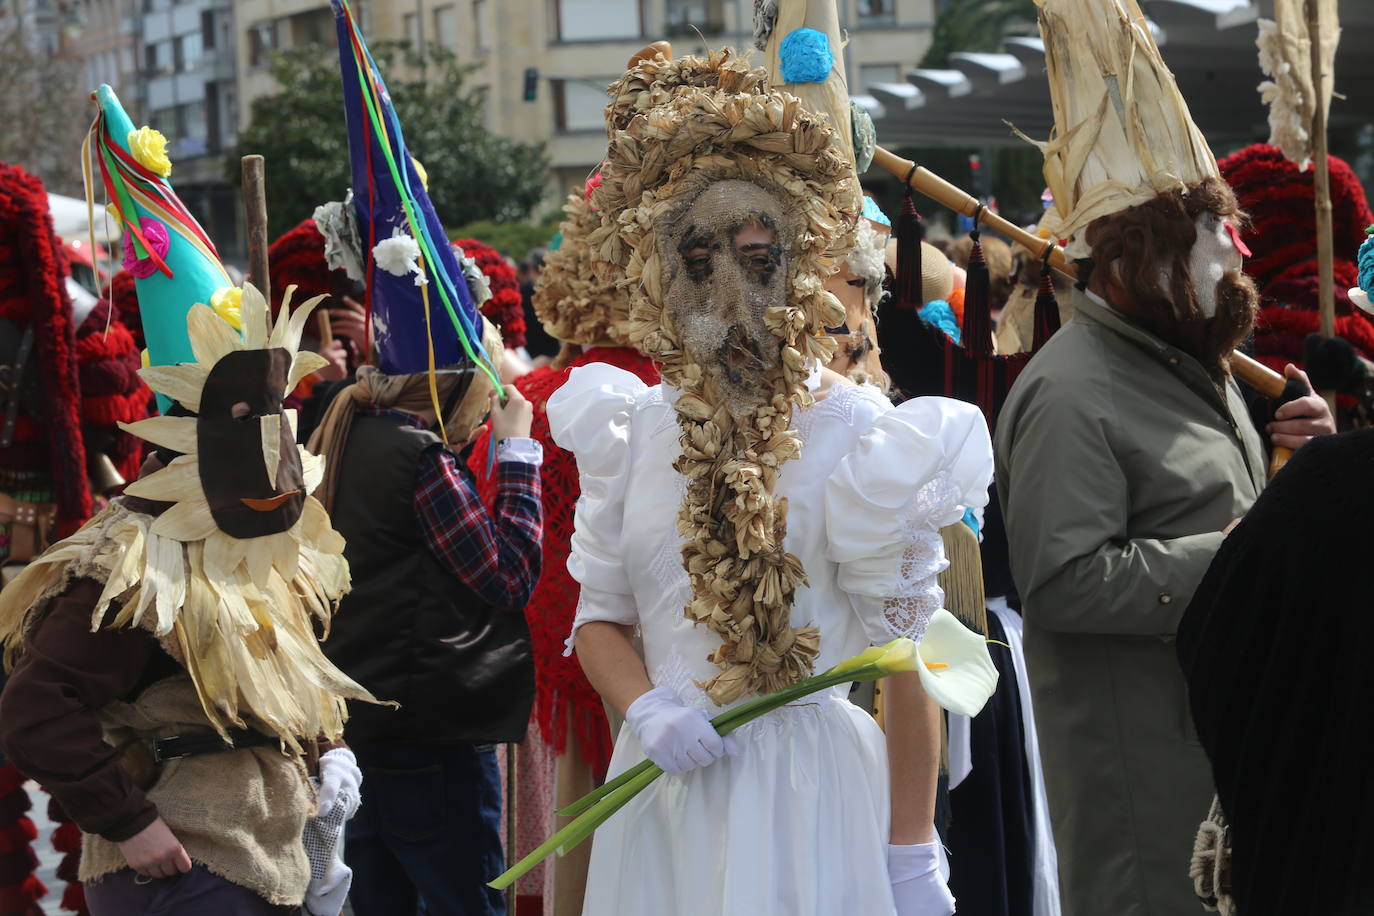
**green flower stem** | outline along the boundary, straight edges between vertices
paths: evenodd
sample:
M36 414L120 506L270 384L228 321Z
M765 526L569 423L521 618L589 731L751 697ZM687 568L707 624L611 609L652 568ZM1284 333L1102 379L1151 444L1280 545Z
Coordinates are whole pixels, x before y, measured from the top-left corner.
M592 835L597 828L660 776L664 773L659 767L653 766L625 784L606 797L593 809L597 815L580 824L564 838L557 848L558 855L562 856Z
M837 674L827 672L766 696L755 698L716 716L710 722L723 736L773 710L832 686L849 682L873 680L884 676L888 673L871 665ZM626 784L653 766L652 761L645 760L620 774L568 806L555 812L561 816L574 817L589 809L601 799Z
M506 889L551 854L564 855L593 834L601 825L662 774L664 770L646 759L558 812L561 816L575 816L572 821L488 885L497 891ZM860 681L875 680L893 673L872 664L849 670L831 670L774 693L748 701L713 718L710 722L722 736L781 707L833 686Z

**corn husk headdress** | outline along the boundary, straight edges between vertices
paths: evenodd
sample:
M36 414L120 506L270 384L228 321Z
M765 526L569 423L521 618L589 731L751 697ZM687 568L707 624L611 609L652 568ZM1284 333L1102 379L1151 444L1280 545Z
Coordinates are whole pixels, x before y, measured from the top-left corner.
M681 391L676 406L684 449L674 467L688 479L678 522L692 593L685 616L719 633L723 642L710 658L722 670L702 686L715 703L728 704L747 693L769 693L808 676L819 650L818 628L791 625L792 599L806 577L798 559L785 551L786 503L774 495L781 466L801 451L791 418L794 407L811 403L805 382L812 364L829 360L834 344L823 330L842 319L842 309L823 287L832 260L852 242L845 214L858 214L860 203L852 163L834 131L790 94L761 89L763 73L740 67L727 51L702 59L686 59L671 65L687 85L658 89L659 105L619 104L615 88L608 123L617 124L617 107L631 114L611 137L601 185L592 196L603 223L593 237L600 257L622 272L630 297L630 343L661 364L664 380ZM788 251L786 303L768 309L763 318L780 343L781 361L768 375L770 398L745 419L738 420L706 390L701 367L689 359L665 308L667 279L658 240L709 186L729 179L750 182L777 196L788 207L792 236L778 240ZM624 82L643 79L643 63Z
M558 248L548 253L533 295L533 306L546 331L556 339L585 347L629 345L629 299L627 291L619 286L616 279L598 275L589 236L600 224L600 217L592 208L586 192L577 189L570 192L563 206L564 217L559 227L561 242Z
M1274 20L1260 20L1257 41L1261 69L1269 78L1258 86L1261 97L1269 108L1270 144L1279 148L1286 158L1305 169L1312 159L1313 151L1312 127L1318 104L1324 112L1329 110L1333 91L1332 75L1340 32L1336 0L1317 0L1321 14L1322 31L1320 37L1321 71L1325 76L1319 90L1313 85L1311 54L1313 44L1305 14L1305 0L1274 0Z
M1055 126L1050 141L1036 144L1045 156L1044 176L1055 203L1041 223L1055 238L1069 239L1068 252L1080 258L1089 254L1082 232L1094 220L1145 202L1164 192L1182 191L1208 178L1219 178L1215 157L1195 124L1152 35L1137 0L1036 0L1044 44Z

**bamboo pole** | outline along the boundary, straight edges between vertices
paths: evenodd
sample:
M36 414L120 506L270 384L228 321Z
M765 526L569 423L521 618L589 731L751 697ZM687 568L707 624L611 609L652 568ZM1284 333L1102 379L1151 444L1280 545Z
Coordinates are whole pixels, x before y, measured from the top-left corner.
M270 290L268 250L268 230L265 191L265 161L261 155L248 155L241 158L242 172L242 188L248 244L249 271L253 285L261 292L265 300L270 304L272 300Z
M981 207L979 200L925 168L878 146L872 162L904 181L910 175L909 186L948 208L969 217L976 217L978 221L1009 238L1043 259L1047 256L1050 267L1077 281L1077 269L1054 242L1040 237ZM1282 397L1286 383L1284 377L1237 350L1232 355L1231 363L1234 374L1268 397Z
M1315 103L1310 131L1312 139L1312 156L1314 163L1314 198L1319 286L1318 297L1321 336L1328 339L1334 336L1334 300L1332 206L1330 192L1326 114L1324 102L1326 81L1330 75L1322 71L1321 17L1320 0L1306 0L1306 15L1311 68L1311 79L1315 96ZM1335 415L1335 391L1323 391L1323 395Z

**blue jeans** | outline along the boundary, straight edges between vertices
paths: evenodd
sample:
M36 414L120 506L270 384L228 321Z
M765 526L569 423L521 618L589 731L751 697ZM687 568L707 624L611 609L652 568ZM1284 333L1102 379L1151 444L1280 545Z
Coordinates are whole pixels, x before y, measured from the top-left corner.
M501 788L495 752L492 746L392 744L352 747L363 774L363 804L346 830L345 860L354 871L349 900L356 916L409 916L421 911L426 916L505 916L504 896L484 885L505 870L500 840Z

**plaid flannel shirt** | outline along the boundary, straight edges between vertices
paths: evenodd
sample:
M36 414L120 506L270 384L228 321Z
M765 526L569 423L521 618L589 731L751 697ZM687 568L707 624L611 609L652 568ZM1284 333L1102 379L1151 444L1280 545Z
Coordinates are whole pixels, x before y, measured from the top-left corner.
M542 570L542 513L540 467L542 451L534 440L504 440L497 446L497 494L491 510L482 502L474 482L460 461L440 443L423 451L417 472L414 505L419 523L431 552L456 578L490 604L500 607L524 608ZM418 428L429 428L424 420L410 413L379 411L389 413Z

